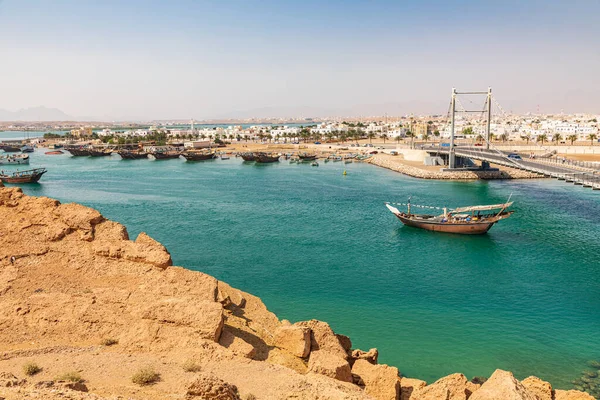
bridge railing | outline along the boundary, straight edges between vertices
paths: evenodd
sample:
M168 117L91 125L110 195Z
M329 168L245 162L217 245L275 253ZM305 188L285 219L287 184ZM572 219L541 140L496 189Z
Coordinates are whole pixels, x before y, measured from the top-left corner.
M600 162L594 162L574 160L568 159L561 157L536 157L535 160L543 161L548 163L567 166L576 167L598 171L600 172Z

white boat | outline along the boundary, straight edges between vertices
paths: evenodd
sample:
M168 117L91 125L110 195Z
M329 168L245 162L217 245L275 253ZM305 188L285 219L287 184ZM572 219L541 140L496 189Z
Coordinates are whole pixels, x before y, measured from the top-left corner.
M21 147L21 152L24 153L33 153L34 151L34 147L30 145L25 145Z
M17 155L0 156L0 165L22 165L29 164L29 155L25 154L19 154Z

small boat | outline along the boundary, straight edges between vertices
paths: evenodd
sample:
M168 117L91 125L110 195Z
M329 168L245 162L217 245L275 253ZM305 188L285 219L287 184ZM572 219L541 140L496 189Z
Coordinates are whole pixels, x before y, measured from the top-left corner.
M120 150L116 153L120 155L122 159L143 159L148 158L148 153L142 150Z
M48 171L44 168L38 168L30 170L22 171L18 171L10 173L6 171L0 171L0 180L4 183L34 183L38 182L42 175Z
M316 161L313 161L311 164L311 166L315 166L318 167L319 165L320 164Z
M501 220L509 217L514 211L505 210L513 204L508 197L508 201L502 204L461 207L450 210L444 207L442 215L416 214L411 213L411 205L410 201L406 204L401 204L407 206L407 212L400 211L389 203L386 203L386 207L405 225L432 231L441 232L473 235L486 233L496 223ZM412 205L412 207L432 208L436 209L440 207L435 207ZM500 210L494 212L491 210Z
M301 153L297 155L299 156L300 161L312 161L316 160L317 156L318 155L312 154Z
M20 150L23 153L33 153L35 150L33 146L29 145L25 145L21 147Z
M278 162L280 157L278 154L257 153L255 153L255 161L258 163L271 163Z
M63 154L63 151L57 150L53 151L50 151L44 153L47 155L58 155Z
M0 150L2 150L5 152L17 152L21 151L21 146L17 146L8 144L4 144L0 143Z
M352 163L353 162L352 159L345 159L344 162L346 164Z
M65 146L64 149L69 152L72 156L77 157L81 157L90 156L90 152L87 148L79 146Z
M51 144L47 147L50 149L58 149L63 147L63 145L59 144Z
M242 157L244 161L249 161L249 162L257 160L254 154L255 153L242 153L240 156Z
M110 149L103 149L99 150L91 149L89 151L89 156L94 157L100 157L107 156L111 156L113 151Z
M221 160L226 160L230 159L230 157L225 155L222 155L220 156Z
M188 161L201 161L210 160L216 158L216 154L212 152L189 151L188 151L181 153L181 155Z
M156 160L173 159L178 158L183 154L179 151L156 151L154 152L150 152L149 154L153 156Z
M0 165L22 165L29 164L30 158L29 160L29 155L25 154L19 154L17 155L0 156Z

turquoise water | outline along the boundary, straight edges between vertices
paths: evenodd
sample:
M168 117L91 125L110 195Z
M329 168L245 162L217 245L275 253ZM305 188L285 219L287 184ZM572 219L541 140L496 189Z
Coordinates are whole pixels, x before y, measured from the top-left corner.
M44 166L50 169L39 185L24 186L25 193L82 203L100 210L107 217L125 224L133 238L142 230L166 245L172 254L175 264L202 271L261 297L267 306L280 317L294 321L313 318L328 321L336 331L350 336L356 348L378 347L381 362L398 366L403 374L431 381L458 370L469 376L489 376L496 367L513 371L520 379L534 374L562 388L570 387L569 381L580 376L587 360L600 358L600 193L556 181L446 182L418 180L366 164L321 163L320 167L292 164L252 165L235 158L190 164L180 160L121 160L117 155L107 158L72 158L67 155L47 156L39 149L32 157L31 167ZM438 234L405 227L384 207L384 201L403 201L412 194L414 203L454 206L504 202L513 192L515 215L495 226L487 235L474 237Z

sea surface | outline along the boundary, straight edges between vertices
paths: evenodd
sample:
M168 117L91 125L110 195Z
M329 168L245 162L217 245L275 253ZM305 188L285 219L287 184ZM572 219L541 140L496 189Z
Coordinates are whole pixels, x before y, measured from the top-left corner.
M25 194L54 197L64 202L77 202L97 209L108 218L124 223L133 239L142 230L169 248L175 264L207 273L258 296L278 317L296 321L314 318L329 322L335 331L350 336L356 349L378 348L381 362L397 366L404 375L431 381L456 371L469 376L488 376L497 368L513 371L519 379L533 374L549 381L557 388L571 388L570 380L580 377L587 361L600 358L600 193L553 180L448 182L415 179L367 164L320 163L319 168L282 162L268 165L245 163L239 158L192 163L181 160L121 160L117 154L106 158L78 158L67 155L46 156L41 148L31 155L31 167L48 167L40 184L23 186ZM384 201L403 202L411 195L413 204L457 206L503 202L512 194L515 215L499 223L486 235L472 237L428 232L404 226L385 208Z

